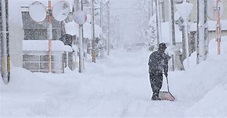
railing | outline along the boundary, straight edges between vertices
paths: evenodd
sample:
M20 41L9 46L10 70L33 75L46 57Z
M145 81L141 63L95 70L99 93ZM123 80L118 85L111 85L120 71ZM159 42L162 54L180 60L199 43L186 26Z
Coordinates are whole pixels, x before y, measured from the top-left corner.
M33 52L33 54L24 54L23 57L23 68L24 68L31 71L32 72L43 72L47 73L49 72L48 61L49 63L49 58L48 54L42 55L44 54L40 54L37 52ZM65 54L61 52L55 52L57 53L53 54L51 59L52 71L50 72L55 73L64 73L65 63L66 65L65 60Z

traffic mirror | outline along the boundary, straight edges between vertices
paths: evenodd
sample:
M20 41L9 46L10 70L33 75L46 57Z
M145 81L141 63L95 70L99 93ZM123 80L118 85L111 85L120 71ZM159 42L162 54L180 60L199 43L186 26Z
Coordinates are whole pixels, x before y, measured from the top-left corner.
M41 22L45 20L46 16L46 9L44 5L40 2L38 1L33 2L30 6L29 4L29 14L32 19L37 22Z
M74 20L77 24L81 25L85 23L87 19L87 15L83 12L85 11L78 10L80 11L76 11L73 15Z
M70 8L68 3L64 1L59 1L61 2L56 3L53 8L52 13L53 11L53 17L58 21L62 21L66 19L70 11Z

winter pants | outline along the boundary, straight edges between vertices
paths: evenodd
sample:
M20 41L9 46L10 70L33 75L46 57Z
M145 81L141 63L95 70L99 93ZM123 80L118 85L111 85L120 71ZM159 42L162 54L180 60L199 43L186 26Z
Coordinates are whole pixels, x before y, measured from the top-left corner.
M150 77L150 82L151 88L153 92L153 96L151 97L159 97L158 94L159 96L159 92L162 87L163 78L163 74L158 72L151 72L149 73Z

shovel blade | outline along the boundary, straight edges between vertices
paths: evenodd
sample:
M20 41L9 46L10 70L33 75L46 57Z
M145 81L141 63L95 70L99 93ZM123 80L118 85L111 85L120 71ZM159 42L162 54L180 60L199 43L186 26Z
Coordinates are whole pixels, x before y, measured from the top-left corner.
M161 100L165 100L174 101L175 99L175 98L170 92L164 91L160 91L159 93L159 97Z

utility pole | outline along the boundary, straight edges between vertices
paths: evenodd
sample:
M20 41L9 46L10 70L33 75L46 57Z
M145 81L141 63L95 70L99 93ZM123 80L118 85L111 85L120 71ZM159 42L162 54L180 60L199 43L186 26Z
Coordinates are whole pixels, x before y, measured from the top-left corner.
M151 16L155 15L154 14L154 0L151 0Z
M49 71L51 74L52 70L52 49L51 51L52 47L52 9L51 0L48 0L47 16L48 20L48 27L47 31L48 37L48 48L49 62Z
M161 26L160 15L159 5L160 7L159 2L159 0L155 0L156 12L156 25L157 39L157 45L161 42L159 41L163 41L162 40L161 28L160 24Z
M208 40L207 33L207 11L206 13L207 7L207 0L201 1L198 0L197 3L198 4L197 7L197 32L198 30L197 37L197 64L199 64L201 62L205 60L206 56L205 53L206 55L206 41Z
M175 30L174 15L174 7L173 2L174 4L173 0L169 0L169 32L170 36L169 34L170 38L169 36L170 40L170 44L172 48L173 46L175 49L175 43L176 45L175 40ZM174 56L175 58L174 54L170 56L172 56L172 69L174 72L175 68L175 60Z
M109 1L108 2L107 6L108 12L108 27L107 25L108 29L108 33L107 31L108 35L107 33L108 37L107 36L108 40L107 38L108 41L107 44L108 42L107 46L108 45L107 55L111 54L110 53L110 14Z
M220 11L220 6L221 2L220 4L221 1L220 0L216 0L216 6L215 10L217 10L217 15L218 13L217 20L217 26L216 24L217 28L216 26L217 39L216 37L217 41L217 54L220 55L221 53L220 49L221 50L220 48L221 44L221 27L220 23L221 25L220 20L221 16Z
M80 45L79 50L80 53L79 58L79 73L81 73L84 65L84 61L83 63L84 59L84 51L83 46L84 48L83 43L83 24L79 24L79 47ZM81 1L80 6L81 11L83 11L83 1L81 0L80 3Z
M94 16L95 18L94 9L94 0L92 0L92 62L96 63L96 51L95 53L96 49L95 38L95 29Z
M101 0L100 3L100 25L101 29L102 27L103 18L102 20L103 17L103 4ZM102 35L101 38L102 40Z
M174 1L173 0L169 0L169 19L170 33L171 45L175 46L176 45L175 36L175 29L174 14Z
M1 1L0 8L0 12L1 18L0 16L1 22L0 22L1 27L0 32L1 30L0 34L1 42L1 75L4 83L7 84L9 83L10 79L10 62L9 45L9 28L8 19L9 21L8 12L8 0L1 0L0 3Z
M204 51L205 55L204 53L205 57L204 59L206 60L207 56L207 55L209 52L209 44L208 29L208 21L207 23L208 19L208 0L204 0L204 5L205 3L204 10L204 22L205 26L204 31L205 29L204 33L205 31L205 37L204 35L205 41L204 47L205 45L204 49L205 47L205 53Z
M159 0L160 8L160 12L161 16L160 14L161 18L161 21L164 22L165 22L165 6L164 8L165 4L164 0Z

